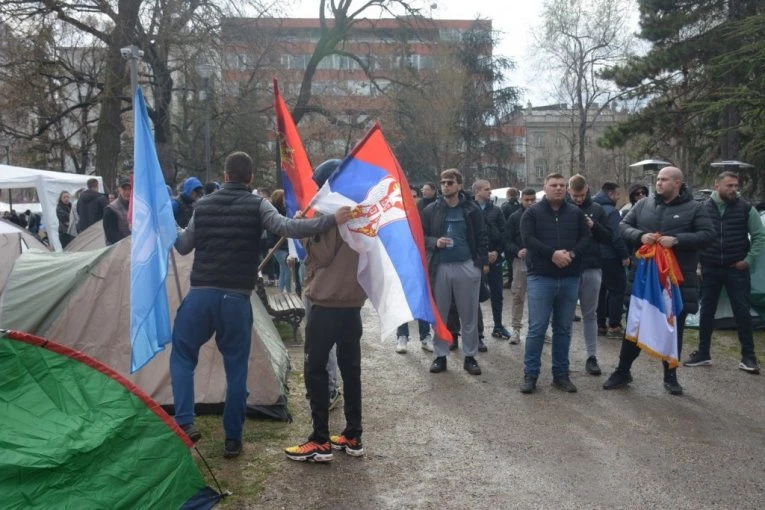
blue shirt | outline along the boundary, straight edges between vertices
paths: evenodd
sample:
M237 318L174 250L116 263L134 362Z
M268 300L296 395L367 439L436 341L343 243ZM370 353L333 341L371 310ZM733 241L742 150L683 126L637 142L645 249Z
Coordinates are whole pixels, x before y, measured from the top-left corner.
M465 215L464 208L461 203L454 207L447 206L444 229L444 237L448 237L453 239L454 243L452 247L442 249L440 253L440 263L463 262L471 259L471 254L467 239L467 226L465 220Z

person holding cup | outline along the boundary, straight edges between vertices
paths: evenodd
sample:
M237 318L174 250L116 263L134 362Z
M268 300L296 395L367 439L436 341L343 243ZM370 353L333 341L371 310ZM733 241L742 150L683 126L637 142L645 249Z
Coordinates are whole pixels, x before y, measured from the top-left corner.
M463 368L472 375L481 375L481 370L475 358L478 347L478 309L481 274L489 272L488 253L488 235L483 216L476 202L469 199L462 190L463 180L461 172L455 168L442 171L440 184L443 195L423 210L422 215L423 230L429 263L429 271L436 305L442 317L447 318L453 295L461 323L462 349L465 357ZM449 346L444 339L437 337L434 343L434 359L430 368L431 374L446 371Z

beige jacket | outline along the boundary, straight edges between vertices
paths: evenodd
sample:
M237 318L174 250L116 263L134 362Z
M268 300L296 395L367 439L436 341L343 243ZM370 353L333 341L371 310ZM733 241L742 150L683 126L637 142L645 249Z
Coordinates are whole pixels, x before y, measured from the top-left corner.
M333 308L351 308L363 306L367 296L357 281L358 259L358 254L343 240L337 227L326 232L302 241L308 255L305 262L305 281L304 292L313 304Z

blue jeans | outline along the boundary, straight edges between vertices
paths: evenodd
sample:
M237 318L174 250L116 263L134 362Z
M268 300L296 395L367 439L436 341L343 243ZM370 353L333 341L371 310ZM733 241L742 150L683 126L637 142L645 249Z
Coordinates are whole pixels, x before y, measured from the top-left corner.
M292 283L293 269L289 267L286 261L289 254L287 250L278 250L274 252L274 258L278 261L279 269L278 290L282 292L292 292Z
M200 349L214 333L217 346L222 355L226 375L227 389L223 420L225 438L241 440L248 393L246 385L253 319L249 295L214 289L191 289L179 308L174 324L170 360L170 370L174 401L176 423L183 426L194 422L194 375Z
M579 283L579 277L571 277L559 278L536 275L528 275L527 280L527 288L529 319L529 328L525 346L524 361L524 373L537 378L540 372L541 358L544 342L544 337L552 314L552 326L553 330L552 345L552 372L554 377L567 375L569 368L569 351L571 340L571 330L578 295Z

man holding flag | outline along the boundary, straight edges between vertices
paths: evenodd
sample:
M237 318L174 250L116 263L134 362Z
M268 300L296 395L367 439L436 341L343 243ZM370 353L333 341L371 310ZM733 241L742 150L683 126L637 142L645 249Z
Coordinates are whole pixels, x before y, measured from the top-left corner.
M196 249L191 274L191 289L180 306L174 325L170 368L175 408L175 420L193 441L202 437L194 425L194 373L200 348L215 333L216 344L223 357L227 383L227 392L223 418L225 435L224 458L238 457L242 450L241 438L246 407L247 390L246 385L252 330L250 295L256 284L261 234L264 229L284 237L306 237L324 232L351 219L350 207L340 207L334 215L304 221L290 220L280 215L269 201L250 192L253 175L253 160L244 152L234 152L226 158L224 172L225 181L220 190L199 200L187 228L180 231L175 247L183 255Z
M664 359L664 387L671 395L680 395L684 392L676 376L677 360L681 354L685 319L689 313L696 313L698 309L698 279L696 271L699 260L699 251L714 238L713 225L702 204L693 199L689 189L683 182L683 172L675 167L665 167L659 173L656 180L656 194L635 204L620 224L622 237L632 246L656 245L673 250L681 275L677 280L682 280L680 287L683 307L678 315L672 318L672 335L676 335L677 346L676 353L662 352L649 346L652 352ZM602 387L607 390L622 388L632 382L631 366L645 344L639 337L639 330L659 330L651 321L653 316L646 314L636 318L633 314L634 336L630 332L628 312L628 329L622 343L619 366ZM635 279L636 271L634 267L630 275L630 284L634 286L642 283ZM633 291L630 303L631 308L642 305L643 299L638 304ZM663 306L654 299L647 299L652 305Z

